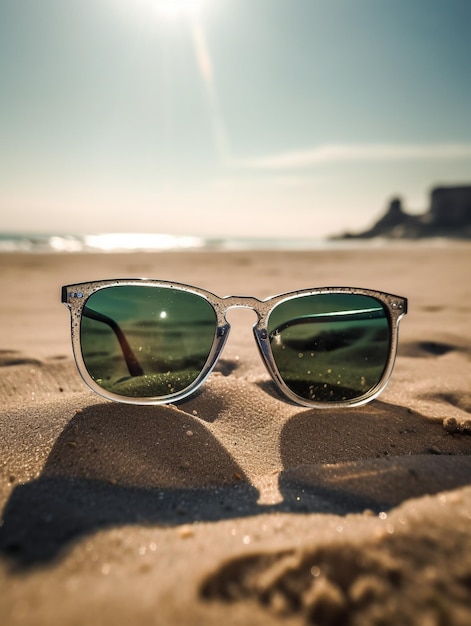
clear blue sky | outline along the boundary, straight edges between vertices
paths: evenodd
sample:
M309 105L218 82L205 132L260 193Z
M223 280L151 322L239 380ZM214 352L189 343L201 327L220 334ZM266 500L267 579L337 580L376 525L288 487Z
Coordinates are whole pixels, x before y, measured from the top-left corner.
M167 0L4 0L0 5L0 231L109 232L164 232L177 234L306 237L368 226L384 209L392 195L401 195L407 209L416 212L426 209L429 189L436 184L471 183L471 0Z

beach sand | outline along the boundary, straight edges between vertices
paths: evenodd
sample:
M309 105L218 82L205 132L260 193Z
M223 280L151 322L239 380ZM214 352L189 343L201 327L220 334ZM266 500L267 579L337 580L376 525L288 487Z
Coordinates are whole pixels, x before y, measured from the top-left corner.
M0 511L0 621L2 625L230 625L315 624L320 626L379 625L470 625L471 619L471 245L411 243L374 248L354 247L305 252L194 252L115 254L1 254L0 259ZM70 345L69 312L60 302L60 285L107 278L141 276L199 285L219 295L250 295L260 297L307 287L346 285L376 289L409 297L409 314L401 321L399 353L392 379L380 398L361 408L319 411L295 406L279 398L260 360L251 330L256 315L247 309L230 311L231 334L219 365L199 393L176 406L144 407L111 403L90 392L76 372Z

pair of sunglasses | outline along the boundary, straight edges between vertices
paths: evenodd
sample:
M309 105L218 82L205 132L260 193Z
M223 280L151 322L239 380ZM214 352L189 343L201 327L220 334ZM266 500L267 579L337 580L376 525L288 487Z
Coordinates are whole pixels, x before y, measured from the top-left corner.
M302 290L275 296L262 301L252 297L219 297L203 289L171 282L143 279L118 279L71 285L62 287L62 301L70 309L73 352L79 372L91 389L108 399L133 404L162 404L181 400L196 391L211 373L231 331L225 315L233 307L253 308L259 318L252 328L260 355L279 390L288 400L306 407L333 407L361 405L375 398L384 389L391 375L397 351L399 321L407 311L407 299L390 294L366 289L335 287Z

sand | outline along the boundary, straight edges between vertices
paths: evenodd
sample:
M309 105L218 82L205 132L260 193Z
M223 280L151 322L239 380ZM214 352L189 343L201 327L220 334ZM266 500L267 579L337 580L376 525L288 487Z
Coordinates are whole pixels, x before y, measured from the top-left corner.
M109 624L119 625L314 624L322 626L374 625L467 625L471 623L471 315L470 245L441 242L304 252L197 252L137 254L1 254L0 259L0 511L0 620L2 625ZM348 285L388 291L409 298L409 314L401 321L399 353L393 377L380 398L361 408L319 411L295 406L278 397L258 355L251 329L256 317L249 309L230 312L231 334L220 363L199 394L175 406L143 407L111 403L90 392L77 374L71 351L68 310L59 302L61 284L135 275L195 284L221 295L252 295L260 298L286 291L324 285Z

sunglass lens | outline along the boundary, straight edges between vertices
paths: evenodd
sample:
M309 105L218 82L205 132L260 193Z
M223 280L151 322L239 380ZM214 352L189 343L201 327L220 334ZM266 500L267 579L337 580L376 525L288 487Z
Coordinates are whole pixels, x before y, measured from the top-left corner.
M315 402L340 402L360 398L370 392L380 382L389 358L391 337L389 317L383 304L375 298L363 295L334 293L300 296L279 303L270 314L268 321L269 338L274 361L281 377L290 390L301 398Z
M209 356L215 335L217 324L216 314L212 306L200 295L173 288L132 285L119 285L100 289L89 297L83 308L80 333L83 361L90 376L103 389L125 397L156 398L174 395L191 385L201 373Z

